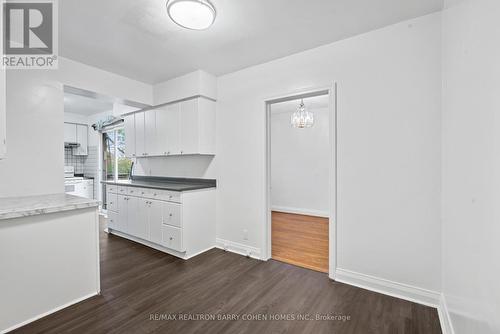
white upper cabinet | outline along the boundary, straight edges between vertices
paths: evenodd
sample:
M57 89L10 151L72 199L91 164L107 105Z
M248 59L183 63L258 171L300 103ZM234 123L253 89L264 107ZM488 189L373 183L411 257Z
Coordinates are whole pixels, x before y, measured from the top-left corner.
M158 146L156 135L156 111L151 111L149 112L145 112L144 115L145 124L144 125L144 137L145 155L150 156L159 155Z
M216 107L215 102L204 98L198 98L190 100L184 101L180 103L180 148L181 154L196 154L215 155L215 138L216 116Z
M180 104L173 104L156 110L156 132L159 155L176 155L180 154Z
M197 103L198 112L198 126L197 130L198 134L198 147L197 151L201 154L211 155L215 155L216 151L216 103L210 100L202 98L197 98L198 104Z
M88 155L88 125L84 124L64 123L64 143L74 143L79 144L78 146L73 148L73 155L80 156L84 156Z
M189 155L196 154L215 155L215 124L216 110L214 101L203 98L194 98L154 109L140 112L125 117L126 155L132 157L162 156L177 155Z
M199 120L198 99L191 100L180 102L180 154L194 154L198 153L199 133Z
M131 114L124 117L125 142L125 155L128 157L135 157L136 155L135 131L135 114Z
M135 114L135 132L136 152L136 156L138 157L142 157L146 156L145 137L145 112L140 112Z
M76 155L80 156L84 156L88 155L88 127L87 125L77 124L76 127L76 142L80 145L74 149L73 154Z
M67 143L76 143L77 141L76 124L70 123L64 123L64 142Z

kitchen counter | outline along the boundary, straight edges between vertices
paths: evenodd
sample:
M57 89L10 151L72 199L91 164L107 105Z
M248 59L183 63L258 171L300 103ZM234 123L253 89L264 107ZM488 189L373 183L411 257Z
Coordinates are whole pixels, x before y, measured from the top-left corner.
M33 196L21 197L14 197L0 198L0 220L31 216L87 208L98 206L99 202L95 200L66 194L52 194L48 195Z
M146 188L163 190L178 191L180 192L185 191L197 190L201 189L214 188L216 187L216 180L212 179L199 179L181 178L159 177L136 176L131 180L107 181L102 181L102 183L107 184L121 186L125 186Z

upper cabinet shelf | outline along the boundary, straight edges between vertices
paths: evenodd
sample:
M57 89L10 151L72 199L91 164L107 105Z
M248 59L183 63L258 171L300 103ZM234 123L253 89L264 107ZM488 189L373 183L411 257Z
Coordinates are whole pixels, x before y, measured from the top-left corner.
M216 106L214 101L200 97L187 100L150 110L139 112L125 116L125 154L129 157L146 157L157 156L190 155L196 154L203 155L215 155L215 134Z

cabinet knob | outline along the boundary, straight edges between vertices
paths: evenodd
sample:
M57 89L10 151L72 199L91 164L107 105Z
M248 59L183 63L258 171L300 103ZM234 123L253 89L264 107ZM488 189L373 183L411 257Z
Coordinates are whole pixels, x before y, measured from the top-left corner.
M168 238L171 240L173 240L173 237Z

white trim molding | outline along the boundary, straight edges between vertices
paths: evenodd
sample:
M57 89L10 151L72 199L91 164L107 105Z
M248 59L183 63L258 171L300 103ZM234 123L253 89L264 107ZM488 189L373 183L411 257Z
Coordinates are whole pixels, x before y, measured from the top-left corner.
M256 248L254 247L223 239L217 238L216 241L216 247L220 249L238 254L245 256L248 256L255 259L262 260L261 256L261 252L260 248Z
M335 281L355 286L394 297L425 305L431 307L438 308L440 304L441 296L439 292L429 290L389 280L372 276L343 269L337 267Z
M287 213L303 215L315 216L318 217L329 218L329 214L328 211L316 210L312 209L298 208L279 206L272 205L271 210L273 211Z
M95 292L90 294L74 300L57 307L22 322L3 330L0 330L0 334L8 333L9 332L19 328L54 313L66 308L83 301L87 299L91 298L100 294L100 292Z
M444 334L455 334L452 324L445 297L443 293L440 296L440 300L438 309L438 313L440 321L442 332Z

